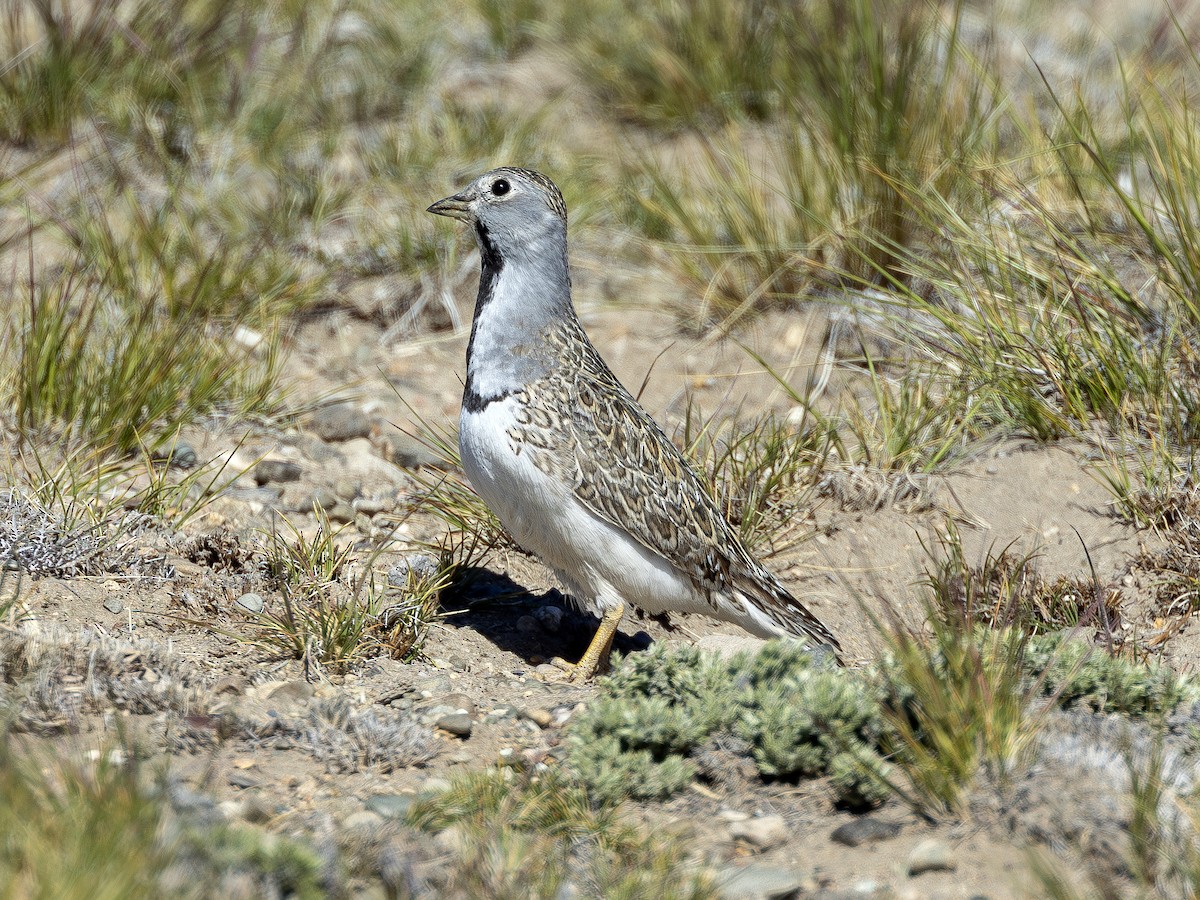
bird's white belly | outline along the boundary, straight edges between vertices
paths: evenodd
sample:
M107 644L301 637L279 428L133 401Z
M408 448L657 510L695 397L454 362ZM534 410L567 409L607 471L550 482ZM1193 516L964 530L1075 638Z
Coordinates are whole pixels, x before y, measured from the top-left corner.
M646 549L624 531L593 514L574 496L571 486L536 467L532 453L515 448L507 430L513 422L513 397L492 403L479 413L462 413L459 440L463 469L471 484L521 546L532 552L556 572L573 598L583 607L597 614L623 600L648 612L678 611L713 612L709 605L682 573L660 556Z

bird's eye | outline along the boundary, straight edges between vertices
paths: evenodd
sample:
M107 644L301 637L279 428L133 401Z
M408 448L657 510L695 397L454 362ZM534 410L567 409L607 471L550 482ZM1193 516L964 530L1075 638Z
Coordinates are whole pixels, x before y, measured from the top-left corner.
M491 190L494 196L505 196L511 189L510 183L506 179L500 178L492 183Z

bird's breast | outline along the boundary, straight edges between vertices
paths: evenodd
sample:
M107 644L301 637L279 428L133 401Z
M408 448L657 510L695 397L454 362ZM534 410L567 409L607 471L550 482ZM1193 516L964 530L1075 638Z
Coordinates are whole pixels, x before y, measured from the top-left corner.
M557 519L570 495L570 486L560 479L550 476L537 457L546 450L519 441L514 435L524 417L519 415L521 400L519 395L493 401L480 410L464 409L460 421L459 445L463 470L472 486L520 545L536 553L545 552L558 524Z

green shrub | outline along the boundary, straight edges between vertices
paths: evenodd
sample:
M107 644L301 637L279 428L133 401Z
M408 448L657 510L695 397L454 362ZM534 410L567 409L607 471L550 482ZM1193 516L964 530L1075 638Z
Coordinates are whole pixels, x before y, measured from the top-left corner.
M1082 641L1065 639L1060 633L1035 637L1030 640L1025 659L1031 676L1041 680L1043 695L1057 697L1057 702L1064 707L1083 706L1102 713L1119 713L1136 717L1156 716L1170 712L1181 704L1200 700L1200 687L1193 678L1178 674L1162 664L1137 662L1110 654L1101 647L1094 647Z
M661 645L625 660L605 682L606 694L593 702L568 733L569 763L597 798L609 803L622 797L663 798L683 788L697 772L690 755L719 733L732 732L749 742L760 773L765 777L789 779L827 775L837 759L835 789L839 800L853 806L878 802L878 773L884 770L884 761L870 758L880 722L877 700L869 683L848 670L817 667L806 651L795 642L769 642L757 655L740 655L728 661L689 648L669 649Z

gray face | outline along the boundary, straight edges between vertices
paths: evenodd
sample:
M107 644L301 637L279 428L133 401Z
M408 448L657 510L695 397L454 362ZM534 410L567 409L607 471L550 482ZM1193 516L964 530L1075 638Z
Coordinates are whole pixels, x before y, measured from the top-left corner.
M460 192L435 203L428 208L429 212L460 220L473 226L481 245L486 251L488 243L504 257L521 253L523 247L539 243L547 237L565 237L566 214L560 191L547 177L530 170L506 167L493 170L479 177Z

